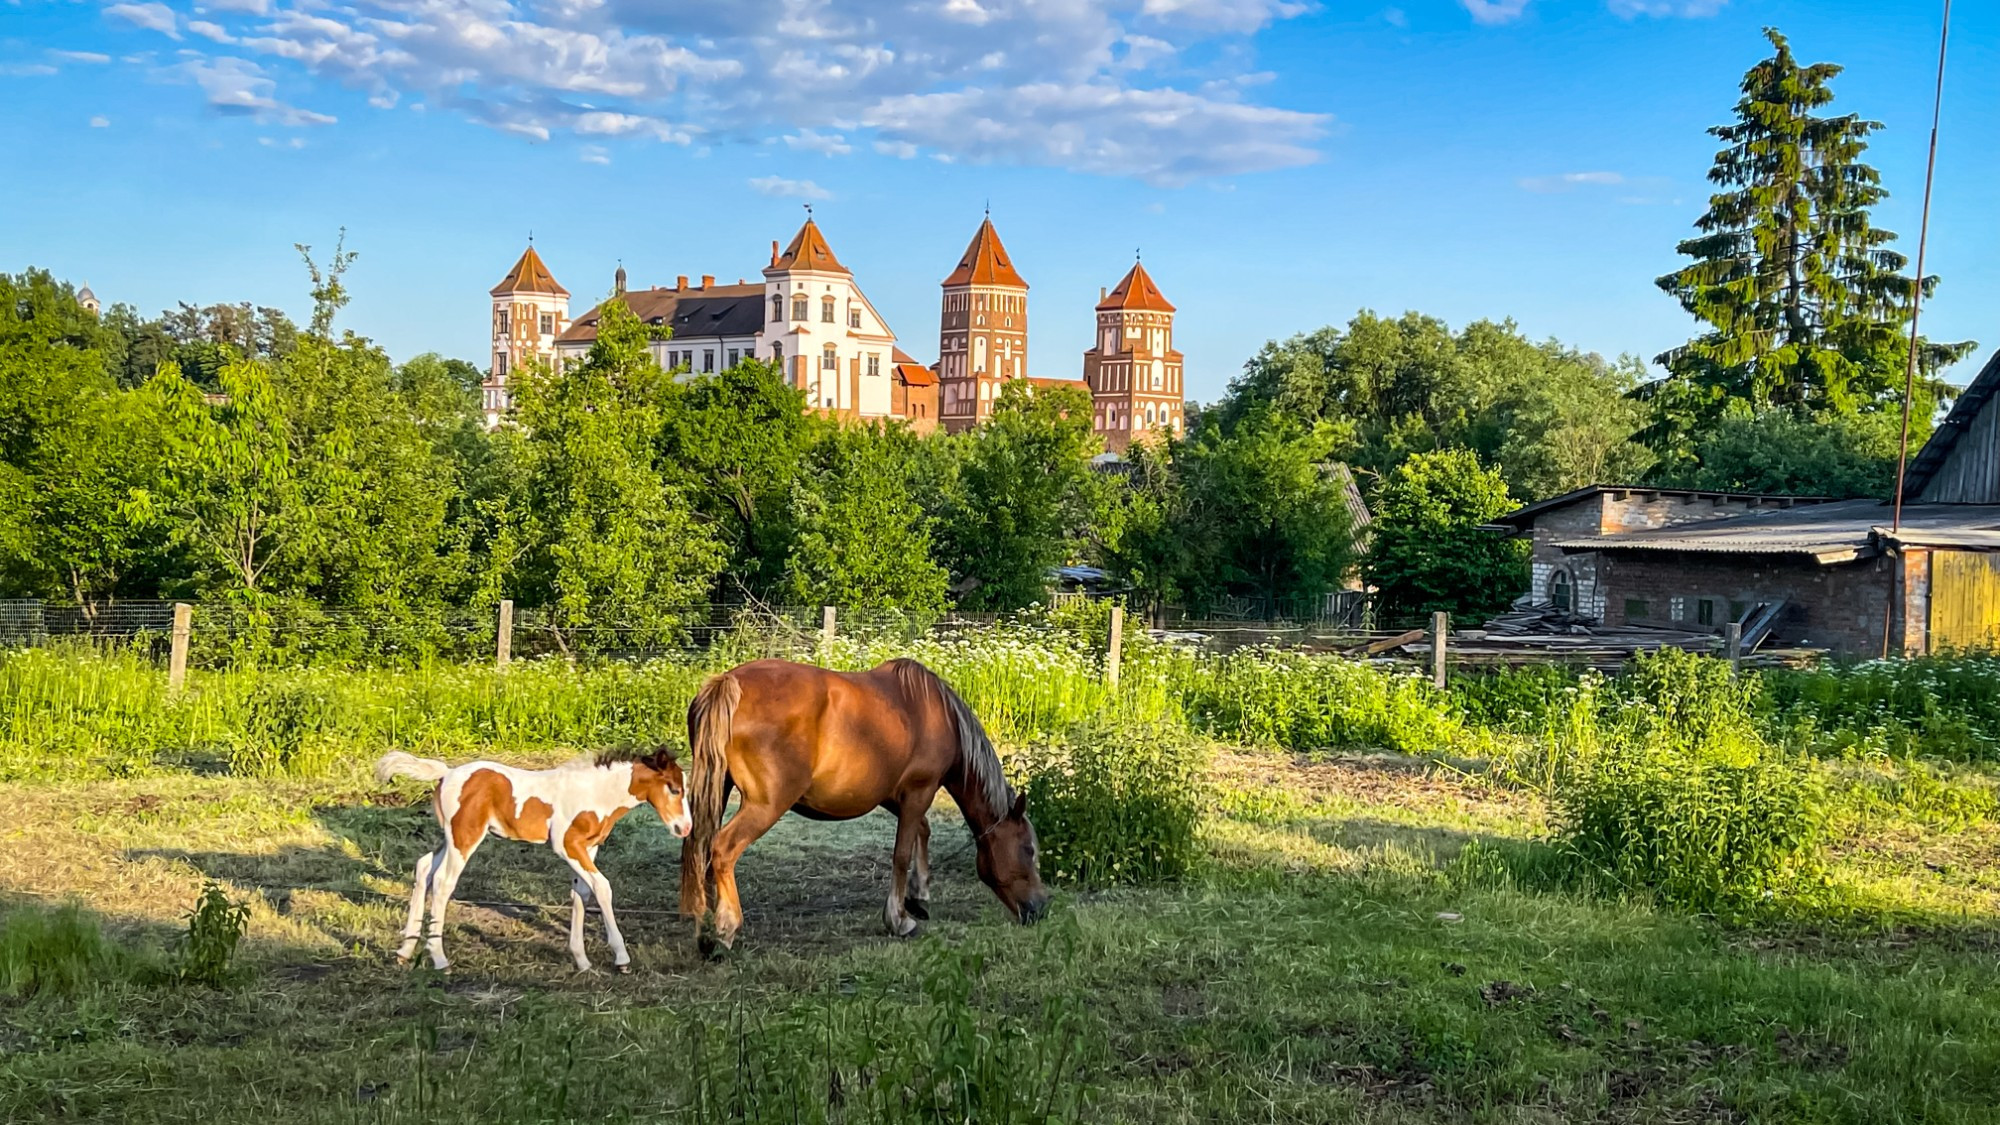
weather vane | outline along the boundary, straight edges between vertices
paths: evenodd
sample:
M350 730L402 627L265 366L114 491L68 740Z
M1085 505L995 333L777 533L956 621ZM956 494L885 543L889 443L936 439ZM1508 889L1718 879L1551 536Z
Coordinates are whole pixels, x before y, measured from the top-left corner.
M811 202L807 202L803 204L809 220L812 218L813 208Z

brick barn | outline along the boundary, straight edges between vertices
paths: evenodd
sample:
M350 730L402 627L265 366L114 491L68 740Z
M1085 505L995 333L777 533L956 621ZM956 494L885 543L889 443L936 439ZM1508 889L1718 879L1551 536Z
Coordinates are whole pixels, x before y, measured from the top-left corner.
M1745 637L1857 656L1908 655L2000 646L2000 404L2000 355L1994 356L1909 465L1900 528L1890 502L1872 499L1840 500L1608 486L1585 488L1520 509L1496 522L1495 530L1533 539L1531 600L1605 626L1655 626L1717 634L1731 621L1745 623Z

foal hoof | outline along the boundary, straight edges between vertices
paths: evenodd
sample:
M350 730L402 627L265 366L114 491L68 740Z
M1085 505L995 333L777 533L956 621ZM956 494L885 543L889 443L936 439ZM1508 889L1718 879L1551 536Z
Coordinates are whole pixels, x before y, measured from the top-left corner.
M615 972L620 975L631 975L632 971L630 964L620 964L615 966Z
M913 898L906 898L905 903L906 912L911 916L922 921L928 921L930 917L928 911L926 901Z

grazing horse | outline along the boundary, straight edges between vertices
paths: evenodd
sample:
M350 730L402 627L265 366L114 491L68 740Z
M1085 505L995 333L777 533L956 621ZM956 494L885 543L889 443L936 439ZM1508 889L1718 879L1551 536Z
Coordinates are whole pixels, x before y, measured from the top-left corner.
M713 887L715 937L728 947L743 923L734 870L744 850L789 811L817 820L847 820L883 807L897 817L892 883L884 912L891 934L906 937L928 916L929 864L927 813L940 786L960 807L977 847L977 873L1018 922L1033 923L1049 898L1038 874L1035 832L1026 817L1025 800L1009 787L991 741L967 705L944 681L915 660L897 659L860 673L842 673L785 661L757 660L708 679L689 708L692 831L682 848L681 909L700 926ZM732 786L742 794L741 806L725 825L720 822Z
M669 749L639 760L584 756L549 770L529 771L480 760L455 767L393 750L378 761L374 774L380 782L399 775L434 781L433 810L445 838L439 849L418 859L409 913L397 959L406 963L414 953L429 901L428 951L435 969L449 968L442 942L446 908L468 858L489 833L503 838L548 843L574 871L569 947L579 972L591 969L584 947L584 913L586 896L597 901L618 972L629 972L629 955L614 918L611 887L595 863L598 848L624 814L643 803L651 805L676 836L686 836L692 827L684 796L682 772Z

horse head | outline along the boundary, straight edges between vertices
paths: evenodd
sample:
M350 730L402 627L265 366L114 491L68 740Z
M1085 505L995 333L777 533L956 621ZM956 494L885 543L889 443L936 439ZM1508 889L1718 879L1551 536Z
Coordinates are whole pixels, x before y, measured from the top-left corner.
M1016 796L1008 812L977 836L977 870L979 878L992 890L1017 921L1024 925L1036 922L1045 912L1049 895L1041 880L1038 867L1039 854L1036 834L1026 815L1026 796Z
M663 746L653 754L633 763L631 789L633 795L650 804L675 836L686 837L692 828L692 819L687 804L685 783L682 771L671 749Z

